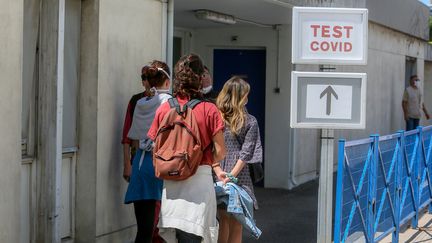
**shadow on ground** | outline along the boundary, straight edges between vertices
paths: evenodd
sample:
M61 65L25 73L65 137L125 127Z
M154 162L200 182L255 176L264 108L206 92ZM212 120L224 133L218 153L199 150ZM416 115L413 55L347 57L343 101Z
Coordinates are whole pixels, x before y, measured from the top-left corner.
M267 189L260 187L254 188L260 209L255 212L255 218L258 226L262 231L261 237L257 240L252 237L249 233L244 230L243 235L243 243L263 242L274 243L308 243L316 242L317 226L317 204L318 182L314 181L305 184L291 191L279 189Z

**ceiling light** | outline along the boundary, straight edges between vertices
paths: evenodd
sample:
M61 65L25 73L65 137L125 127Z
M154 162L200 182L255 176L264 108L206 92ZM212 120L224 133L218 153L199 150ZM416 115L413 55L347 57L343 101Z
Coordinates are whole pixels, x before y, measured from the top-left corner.
M228 24L234 24L236 23L236 19L234 16L226 14L216 12L209 10L195 10L195 14L196 18L204 20L207 20L219 23Z
M291 8L295 7L295 5L291 3L283 1L277 0L263 0L266 2L270 3L284 7Z

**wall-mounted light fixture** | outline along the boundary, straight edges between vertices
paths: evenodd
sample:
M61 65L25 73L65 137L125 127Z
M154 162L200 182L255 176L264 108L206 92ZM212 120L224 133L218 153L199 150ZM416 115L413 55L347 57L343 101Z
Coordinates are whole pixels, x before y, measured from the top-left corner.
M202 9L200 10L194 10L196 18L204 20L207 20L219 23L228 24L236 24L236 19L234 16L217 12L209 10Z
M264 2L272 3L273 4L288 8L292 8L291 9L296 6L292 3L284 1L278 0L264 0Z

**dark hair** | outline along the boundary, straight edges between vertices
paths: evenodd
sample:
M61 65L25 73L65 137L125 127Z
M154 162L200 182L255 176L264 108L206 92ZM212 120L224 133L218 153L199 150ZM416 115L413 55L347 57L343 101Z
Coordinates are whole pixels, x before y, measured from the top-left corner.
M189 54L180 58L176 64L174 70L175 74L174 87L174 95L177 96L177 95L185 97L192 99L196 98L201 99L203 96L200 91L202 86L202 75L204 72L204 66L199 56L195 54Z
M413 76L410 76L410 81L417 78L419 76L415 75L411 75Z
M156 60L154 60L151 64L143 67L142 70L142 74L141 76L142 80L146 80L150 83L150 87L158 87L162 85L164 85L163 84L168 77L168 79L171 77L167 76L163 71L159 70L162 69L169 75L170 75L170 71L168 66L166 63Z

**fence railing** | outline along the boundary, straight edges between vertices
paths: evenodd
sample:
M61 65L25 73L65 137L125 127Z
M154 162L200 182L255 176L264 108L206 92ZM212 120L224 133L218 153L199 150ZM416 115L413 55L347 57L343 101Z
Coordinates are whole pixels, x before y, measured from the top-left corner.
M373 135L366 139L346 142L343 140L339 140L338 161L334 238L334 243L359 241L363 242L377 242L392 233L392 242L398 242L400 227L411 221L411 227L417 227L419 213L428 208L430 214L432 210L432 186L431 182L432 160L431 155L432 149L432 125L407 132L401 131L395 134L385 136Z

